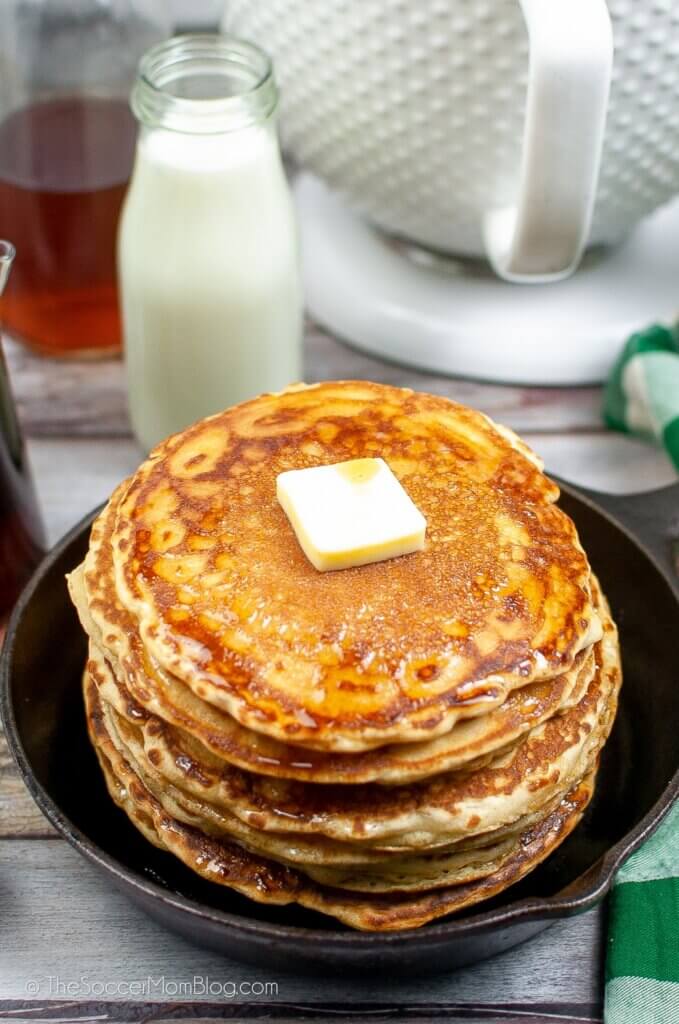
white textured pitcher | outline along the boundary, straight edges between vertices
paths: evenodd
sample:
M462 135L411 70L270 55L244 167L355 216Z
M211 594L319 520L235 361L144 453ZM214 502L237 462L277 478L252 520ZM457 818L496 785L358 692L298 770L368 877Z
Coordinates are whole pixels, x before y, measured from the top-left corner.
M498 273L511 280L549 280L572 272L586 245L620 240L639 220L679 191L679 4L672 0L524 0L230 0L224 22L229 30L256 41L273 55L282 89L282 130L285 144L300 162L342 193L375 224L430 248L489 258Z

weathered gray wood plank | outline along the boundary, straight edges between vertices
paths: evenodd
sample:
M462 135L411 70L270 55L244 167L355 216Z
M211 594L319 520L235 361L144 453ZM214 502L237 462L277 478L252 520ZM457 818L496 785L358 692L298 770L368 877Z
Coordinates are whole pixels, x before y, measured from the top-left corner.
M352 350L309 322L306 334L305 380L311 381L338 378L369 378L401 386L410 386L450 397L480 409L517 430L547 432L601 430L599 390L595 388L569 389L526 388L483 384L435 376L388 364ZM130 433L125 397L124 369L121 360L90 361L62 360L35 356L16 342L6 341L6 351L18 407L27 436L120 437Z
M86 982L109 985L110 993L103 998L125 999L124 985L150 978L166 978L151 995L151 1002L190 1000L192 979L199 977L222 983L274 982L278 990L260 998L279 1003L335 1003L349 1010L353 1004L456 1004L520 1006L539 1004L576 1006L590 1019L600 1001L601 928L599 911L559 923L529 943L484 963L451 974L414 983L387 976L353 979L326 977L315 982L294 975L236 964L214 953L197 949L146 918L61 840L25 841L0 841L0 899L2 903L0 950L0 1000L31 999L47 1001L61 996L87 1000ZM49 978L76 985L76 991L69 993ZM261 997L229 999L250 1004ZM180 982L190 987L179 995L175 986ZM54 941L62 934L68 941Z
M142 452L131 438L81 439L41 439L28 441L28 452L37 488L39 501L50 542L54 542L89 511L108 498L117 484L136 469L143 457Z
M0 837L17 837L34 838L56 835L52 827L43 816L34 803L20 778L8 749L1 727L0 728Z
M78 1022L97 1022L159 1024L181 1021L187 1024L207 1024L216 1020L228 1020L235 1024L246 1024L251 1021L290 1022L297 1024L326 1024L330 1021L354 1021L358 1024L435 1024L463 1021L467 1024L591 1024L601 1023L601 1016L578 1007L556 1005L503 1007L462 1004L396 1006L393 1002L387 1005L347 1005L346 1001L334 1004L268 1003L232 1004L224 1001L208 1003L195 1001L174 1003L169 1008L166 1003L88 1002L71 1000L35 1003L16 1000L0 1001L0 1020L18 1024L33 1024L36 1020L53 1024L74 1024Z
M126 436L130 433L125 403L124 369L121 360L82 361L73 359L63 360L34 355L20 344L6 338L4 344L10 376L19 414L26 436Z

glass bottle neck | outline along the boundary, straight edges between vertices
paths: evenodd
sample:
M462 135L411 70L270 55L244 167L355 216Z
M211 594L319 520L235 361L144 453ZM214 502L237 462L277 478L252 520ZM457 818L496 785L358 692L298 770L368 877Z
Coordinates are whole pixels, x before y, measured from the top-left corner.
M227 132L264 122L273 114L277 105L278 95L271 62L266 54L254 45L234 37L215 35L177 36L150 49L140 63L138 77L132 93L132 109L142 125L180 132L205 135Z

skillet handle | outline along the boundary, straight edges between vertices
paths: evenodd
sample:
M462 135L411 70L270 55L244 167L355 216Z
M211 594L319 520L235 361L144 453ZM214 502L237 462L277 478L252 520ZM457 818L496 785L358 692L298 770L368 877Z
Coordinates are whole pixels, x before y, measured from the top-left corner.
M656 490L629 495L614 495L580 487L576 488L577 492L594 505L608 514L631 533L635 539L640 540L655 559L674 590L679 596L679 482Z

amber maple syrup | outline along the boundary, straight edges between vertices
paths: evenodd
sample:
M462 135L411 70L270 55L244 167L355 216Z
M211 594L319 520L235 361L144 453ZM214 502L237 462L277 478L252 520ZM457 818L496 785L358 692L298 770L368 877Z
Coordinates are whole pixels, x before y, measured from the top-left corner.
M12 112L0 125L0 233L14 242L17 254L12 276L0 304L4 328L37 350L56 355L104 354L119 350L121 335L116 283L115 249L118 219L132 165L136 132L135 122L125 100L84 97L69 97L36 103Z

